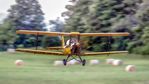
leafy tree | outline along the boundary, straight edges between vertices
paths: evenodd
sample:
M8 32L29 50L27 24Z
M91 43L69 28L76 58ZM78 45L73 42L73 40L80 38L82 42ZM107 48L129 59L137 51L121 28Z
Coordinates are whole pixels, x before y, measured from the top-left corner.
M73 31L84 32L85 30L84 24L85 25L82 20L82 18L88 14L89 9L88 8L90 4L92 1L90 0L80 0L72 3L77 3L72 5L68 5L65 7L69 10L68 11L64 13L69 13L65 15L68 15L69 19L66 20L65 31L70 31L68 32Z
M136 12L135 17L139 18L138 19L139 24L135 27L133 29L133 38L129 44L129 47L128 48L131 52L136 53L145 54L149 54L148 52L149 48L148 41L148 30L149 24L148 26L149 22L149 14L148 16L149 12L149 5L148 0L143 0L143 1L140 5L139 3L138 10Z
M12 5L10 9L8 10L9 14L9 15L8 19L12 20L12 23L13 21L15 27L17 28L15 29L33 30L43 30L44 22L43 24L44 16L43 18L44 13L42 12L41 7L37 0L16 0L16 4Z
M6 50L11 44L12 46L16 38L15 29L12 25L13 25L11 21L6 20L2 23L4 24L0 24L0 49L2 50Z
M140 1L142 0L135 0L131 1L127 0L91 0L78 0L75 5L68 5L69 7L66 6L66 8L69 10L65 13L70 13L66 15L70 16L68 17L70 18L66 20L66 31L72 30L82 32L107 32L111 31L111 27L113 27L119 21L124 18L128 15L132 15L136 13L135 12L137 8L137 4L142 2Z
M147 26L146 28L145 26L144 33L142 36L143 43L146 45L149 44L149 26Z
M142 4L142 0L104 0L78 0L80 1L76 1L75 4L66 6L66 7L68 10L69 11L65 12L68 17L66 20L65 30L68 31L88 32L114 32L112 31L121 32L132 31L131 28L139 24L136 17L133 18L132 15L133 16L135 15L137 10L138 10L138 4ZM93 45L97 45L95 44L99 43L101 44L100 48L104 47L101 49L97 48L95 49L103 50L108 44L107 39L108 41L108 38L103 38L105 39L99 38L92 38L93 40L87 39L93 42L87 44ZM120 43L117 47L118 50L121 45L125 45ZM94 40L102 40L102 41L96 43L96 41L94 42ZM112 44L116 41L114 41L110 43ZM123 38L123 40L127 39L128 38ZM113 39L112 37L110 40L112 41ZM128 17L132 17L131 19ZM102 45L102 44L106 44L104 45ZM126 48L127 47L123 48L126 49ZM122 39L121 37L120 39Z
M44 16L44 14L41 9L41 7L38 1L36 0L15 0L16 2L16 4L12 5L9 10L8 9L9 14L7 19L12 21L13 25L11 25L17 29L15 30L45 30L44 27L45 25L43 21L44 19L43 14ZM32 35L18 35L18 37L15 43L14 42L15 47L18 45L24 45L24 47L30 47L34 46L33 39L34 39L36 38Z
M60 46L61 44L60 38L58 37L52 37L44 36L42 40L42 47L45 48L51 46ZM50 30L52 32L62 32L64 28L64 23L60 20L59 16L56 20L50 20L50 27L51 25Z
M61 41L59 37L52 37L44 36L42 40L42 44L41 44L43 48L51 47L60 46L61 45Z
M60 20L59 16L56 20L52 20L48 21L50 22L50 25L52 25L50 29L52 32L62 32L64 28L64 23Z

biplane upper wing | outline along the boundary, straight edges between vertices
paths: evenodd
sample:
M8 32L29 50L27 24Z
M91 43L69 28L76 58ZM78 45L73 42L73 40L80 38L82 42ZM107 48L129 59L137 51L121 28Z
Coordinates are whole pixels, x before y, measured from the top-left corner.
M40 35L54 36L64 35L62 36L79 36L77 35L82 36L129 36L129 33L127 32L111 33L85 33L73 32L69 33L59 32L53 32L41 31L37 31L23 30L19 30L15 32L18 34L27 34Z
M129 36L129 33L125 32L120 32L118 33L82 33L79 35L84 36Z
M42 31L38 31L24 30L19 30L15 32L18 34L28 34L37 35L41 35L54 36L65 35L69 35L69 33L59 32L54 32Z

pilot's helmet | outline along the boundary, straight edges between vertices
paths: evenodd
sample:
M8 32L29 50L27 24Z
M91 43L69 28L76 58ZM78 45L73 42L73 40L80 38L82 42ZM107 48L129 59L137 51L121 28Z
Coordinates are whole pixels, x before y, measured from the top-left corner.
M75 44L78 46L81 44L78 42Z
M69 45L69 43L72 44L73 43L77 43L78 42L77 39L73 38L72 38L70 43L70 38L68 41L67 39L66 45Z

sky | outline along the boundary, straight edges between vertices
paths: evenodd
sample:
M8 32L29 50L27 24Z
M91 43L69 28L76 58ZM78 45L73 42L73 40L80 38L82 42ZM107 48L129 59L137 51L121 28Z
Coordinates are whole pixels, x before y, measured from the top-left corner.
M61 13L66 10L65 7L66 4L68 4L68 0L38 0L41 5L42 9L45 14L45 16L44 16L46 20L45 19L46 23L48 20L55 19L58 17L60 17ZM15 4L15 0L0 0L0 15L4 15L4 17L6 13L7 15L7 10L9 9L11 5Z

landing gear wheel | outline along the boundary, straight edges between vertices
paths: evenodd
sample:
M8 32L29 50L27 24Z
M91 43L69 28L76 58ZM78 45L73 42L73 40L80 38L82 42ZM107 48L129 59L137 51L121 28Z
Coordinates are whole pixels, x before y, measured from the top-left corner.
M82 66L85 66L86 62L85 58L82 62Z
M66 59L63 59L63 63L66 67L67 63Z

